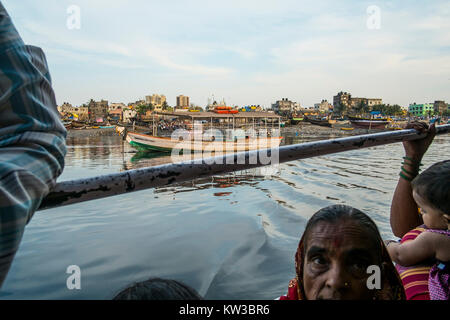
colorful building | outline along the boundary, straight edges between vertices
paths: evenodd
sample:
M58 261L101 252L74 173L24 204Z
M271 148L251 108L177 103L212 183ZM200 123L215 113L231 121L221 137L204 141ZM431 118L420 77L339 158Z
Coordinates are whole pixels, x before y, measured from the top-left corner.
M415 104L410 104L408 110L409 114L419 117L429 116L433 116L434 114L434 104L432 103L419 104L413 103Z

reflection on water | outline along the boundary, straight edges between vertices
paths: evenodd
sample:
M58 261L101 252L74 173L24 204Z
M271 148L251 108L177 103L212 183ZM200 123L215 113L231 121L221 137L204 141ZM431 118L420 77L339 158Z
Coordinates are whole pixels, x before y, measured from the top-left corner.
M21 246L0 295L4 299L109 299L128 284L155 276L181 280L195 288L208 299L272 299L286 292L288 281L294 276L294 254L308 218L319 209L330 204L346 204L354 206L368 213L377 224L384 238L392 237L389 225L389 213L390 203L397 180L403 154L401 143L382 146L284 163L275 170L255 169L206 178L175 185L37 212L27 227ZM59 181L70 180L170 162L170 157L157 157L138 153L118 136L69 139L65 170ZM424 159L424 167L449 156L450 136L438 136ZM81 290L67 290L67 266L75 264L81 267ZM293 143L304 142L303 138L291 137Z

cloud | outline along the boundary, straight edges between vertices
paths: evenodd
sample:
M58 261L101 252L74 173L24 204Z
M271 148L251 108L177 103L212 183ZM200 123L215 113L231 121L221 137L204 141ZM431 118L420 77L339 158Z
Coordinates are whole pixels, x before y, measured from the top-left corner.
M352 91L355 95L382 96L385 101L406 104L410 102L413 87L415 100L428 99L432 93L450 101L448 85L450 46L450 7L449 1L434 1L429 3L405 1L378 2L381 12L381 30L368 30L366 23L368 15L366 9L373 2L352 0L344 3L329 0L312 2L292 0L269 1L242 0L218 1L197 0L150 1L138 0L128 1L80 0L76 2L81 8L82 30L70 31L65 28L66 8L72 1L39 1L23 0L20 5L11 0L4 0L5 6L13 8L19 27L29 42L40 46L58 60L57 72L63 74L65 69L76 72L70 63L74 60L87 64L79 78L86 79L86 69L91 73L86 81L94 88L101 82L107 87L109 71L114 73L111 88L117 81L117 74L128 79L122 92L129 95L140 90L157 90L165 92L182 91L196 101L205 101L211 92L220 93L236 103L254 103L268 105L279 97L294 97L309 106L323 98L332 99L332 95L341 90ZM83 101L89 97L77 98Z
M186 46L174 47L173 44L158 44L158 41L149 40L144 43L130 41L123 39L117 39L117 41L113 42L85 37L83 33L77 35L77 31L71 31L60 29L57 31L29 21L25 23L25 28L46 43L47 51L57 54L61 54L65 58L74 58L79 60L95 62L121 68L126 68L127 64L130 64L130 68L135 68L142 67L149 58L155 63L165 68L197 74L210 75L224 75L232 73L233 69L217 66L210 66L192 63L191 64L178 62L178 60L189 59L195 59L195 55L201 55L210 54L215 50L211 49L204 49L194 46ZM134 64L132 60L142 61L142 64ZM241 54L249 55L248 52L242 51ZM115 58L107 58L108 54Z

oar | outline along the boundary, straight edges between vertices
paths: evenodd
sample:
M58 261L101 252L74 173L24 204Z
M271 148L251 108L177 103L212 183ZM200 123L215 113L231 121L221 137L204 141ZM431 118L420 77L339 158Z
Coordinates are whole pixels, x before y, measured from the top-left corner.
M400 130L362 135L283 146L278 148L250 151L223 155L205 159L200 159L145 168L134 169L123 172L57 183L55 187L51 192L42 202L39 210L57 207L141 190L169 185L200 178L268 165L267 158L272 156L276 162L280 163L329 154L393 143L408 140L416 140L426 136L413 129ZM437 134L450 133L450 124L435 127Z

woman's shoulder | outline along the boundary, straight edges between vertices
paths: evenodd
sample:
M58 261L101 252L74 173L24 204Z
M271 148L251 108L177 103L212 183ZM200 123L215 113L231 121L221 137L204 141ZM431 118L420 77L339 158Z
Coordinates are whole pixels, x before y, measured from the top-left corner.
M446 262L450 261L450 232L447 230L441 230L429 229L420 236L426 239L430 243L432 243L435 250L435 256L437 260Z

